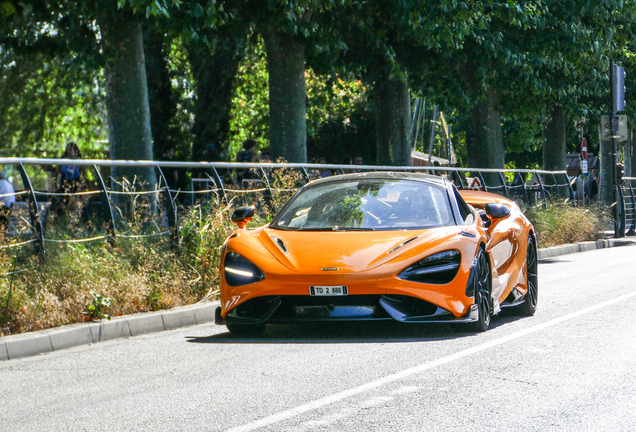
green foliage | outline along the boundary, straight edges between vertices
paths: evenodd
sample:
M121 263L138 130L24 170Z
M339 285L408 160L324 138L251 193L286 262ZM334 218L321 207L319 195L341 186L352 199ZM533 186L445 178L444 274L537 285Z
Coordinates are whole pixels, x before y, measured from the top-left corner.
M15 12L15 7L11 2L7 1L4 1L0 3L0 16L5 17L5 18L11 15Z
M369 88L362 81L351 76L327 75L318 75L310 67L306 72L306 90L308 98L307 113L307 128L308 154L310 159L328 155L330 163L343 163L345 155L352 157L357 153L361 154L374 143L373 137L374 129L372 105L368 98ZM256 139L262 149L267 148L269 135L268 78L266 59L262 39L254 36L246 51L245 58L239 67L232 104L229 139L226 145L229 150L229 159L234 160L244 140L248 138ZM339 159L333 158L333 154L340 154ZM375 160L370 155L367 160Z
M3 96L0 100L0 139L4 144L1 150L5 155L36 156L57 156L60 148L69 140L80 141L80 147L99 145L97 141L106 137L103 80L99 51L94 22L80 15L67 15L60 6L41 3L34 5L20 2L11 16L0 24L0 92Z
M495 88L501 100L502 122L508 160L521 167L539 164L542 135L552 105L563 105L570 120L581 120L592 151L596 148L597 115L608 111L608 67L610 57L627 67L627 100L636 100L636 76L633 72L636 10L633 3L616 0L593 2L586 0L499 0L484 2L445 0L436 1L262 0L212 1L145 0L36 2L0 0L0 142L0 155L57 156L67 140L78 141L82 150L103 157L107 138L103 55L95 16L134 12L145 26L166 37L165 55L176 108L169 124L181 160L190 157L197 133L193 128L197 93L187 48L192 41L214 47L214 32L231 22L257 33L268 29L285 32L303 43L307 60L307 140L309 157L338 154L333 149L345 147L349 154L362 153L367 161L374 160L373 104L368 94L380 70L408 80L414 93L442 106L453 126L459 152L465 152L465 141L471 130L470 108L482 100L485 89ZM269 140L268 75L262 40L253 37L235 83L226 156L232 158L245 138L255 138L264 149ZM474 82L466 82L466 64L475 65ZM636 114L636 104L628 104L628 115ZM570 129L571 141L578 140Z
M104 313L105 309L110 308L111 305L116 299L108 297L105 297L100 294L91 291L92 299L92 303L88 307L88 315L93 319L101 319L105 318L111 321L111 316Z
M266 60L262 38L253 36L246 49L244 60L240 63L235 83L234 95L232 101L232 107L230 111L230 129L228 142L225 147L229 150L228 160L235 160L236 154L240 151L242 142L248 138L256 139L262 148L268 147L269 135L269 107L268 76Z

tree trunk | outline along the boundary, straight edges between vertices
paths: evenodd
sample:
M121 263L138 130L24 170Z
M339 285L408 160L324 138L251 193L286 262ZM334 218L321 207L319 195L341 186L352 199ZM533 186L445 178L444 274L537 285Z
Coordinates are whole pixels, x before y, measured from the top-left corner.
M106 87L106 100L108 115L110 153L111 159L152 160L152 139L146 74L141 25L131 14L119 11L116 18L106 14L100 16L98 20L103 38L104 50L107 60L105 69ZM135 176L145 189L154 189L156 182L153 168L125 168L117 167L112 169L111 176L117 180L125 177L132 181Z
M279 31L268 30L261 33L264 39L267 56L269 79L270 136L270 147L274 158L283 157L289 162L303 163L307 161L306 132L305 60L304 46L286 33Z
M388 73L381 73L380 78L376 80L374 88L374 95L376 123L377 164L382 165L411 166L411 150L410 135L411 119L408 83L397 78L390 79Z
M476 66L471 62L467 62L459 68L459 75L463 79L474 102L472 109L472 130L467 131L467 150L470 167L481 168L505 168L505 149L503 144L499 103L499 96L494 88L488 87L484 95L479 90L480 86L477 81ZM487 183L496 185L501 182L499 175L485 175Z
M562 107L557 105L552 108L551 117L543 132L544 141L543 146L543 168L546 170L567 170L566 149L566 118L565 113Z
M478 102L474 107L472 111L473 122L472 143L468 143L468 149L469 162L471 167L487 168L498 168L503 169L505 166L505 149L503 143L501 127L501 120L498 95L494 89L490 88L486 91L485 100Z
M178 140L174 131L175 127L175 117L177 110L177 104L173 94L168 65L165 54L166 45L164 35L151 28L145 28L143 33L144 37L144 47L145 67L148 84L148 93L150 114L152 129L153 150L155 159L161 157L168 148L177 146Z
M210 42L206 44L201 41L192 41L188 46L188 57L191 65L194 78L196 97L194 104L195 119L193 128L194 136L192 155L193 160L204 160L207 145L212 144L216 147L219 153L226 151L222 147L226 140L229 132L233 85L240 62L243 58L247 36L248 26L242 26L238 28L227 28L223 31L211 31L200 34L206 36Z

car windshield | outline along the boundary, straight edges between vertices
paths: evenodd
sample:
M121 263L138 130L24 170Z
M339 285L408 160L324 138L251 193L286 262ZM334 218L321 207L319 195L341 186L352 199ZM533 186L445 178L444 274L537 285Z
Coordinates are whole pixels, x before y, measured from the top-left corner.
M352 179L333 183L319 184L307 187L294 197L281 213L276 216L270 226L275 229L315 231L417 229L455 225L446 190L441 186L427 182L395 179Z

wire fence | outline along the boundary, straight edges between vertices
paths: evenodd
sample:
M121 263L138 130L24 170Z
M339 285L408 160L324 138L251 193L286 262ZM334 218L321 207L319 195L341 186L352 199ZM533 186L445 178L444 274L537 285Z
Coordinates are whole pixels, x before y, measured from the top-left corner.
M459 189L481 190L498 194L529 206L555 201L577 203L577 194L565 171L483 169L433 166L427 167L277 163L181 162L161 161L81 160L23 158L0 158L0 164L17 190L0 195L0 199L14 198L10 213L0 213L0 224L5 234L0 249L5 251L30 245L44 257L48 244L103 241L116 242L118 238L138 239L160 237L178 243L180 230L180 214L189 208L216 204L231 205L255 204L272 214L303 185L319 178L335 175L381 171L418 172L444 176L453 181ZM85 175L85 180L62 181L51 177L56 165L77 166ZM636 215L632 182L636 187L636 179L626 178L625 200L630 202L629 213L632 232ZM147 168L134 179L118 178L112 174L119 167L127 170ZM188 180L176 185L173 181L175 171ZM74 229L59 229L65 223Z
M624 229L627 230L625 235L636 235L636 177L623 177L621 184L622 199L620 200L623 207L619 209Z

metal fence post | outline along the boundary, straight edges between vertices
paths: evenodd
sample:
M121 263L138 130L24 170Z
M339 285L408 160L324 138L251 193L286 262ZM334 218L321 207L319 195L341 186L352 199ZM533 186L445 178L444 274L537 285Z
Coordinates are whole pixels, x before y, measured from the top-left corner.
M542 201L543 207L547 206L546 200L547 201L546 191L543 183L543 179L535 170L535 173L534 173L538 180L538 182L540 194Z
M116 236L113 210L105 183L99 169L95 164L92 167L98 185L100 189L100 196L102 204L102 210L106 225L106 231L109 236L108 240L111 245L114 245Z
M34 243L37 253L38 251L43 259L45 256L44 230L40 215L38 202L32 184L23 164L19 163L17 167L22 179L24 187L29 189L28 198L29 215L34 237L37 241Z
M627 180L628 184L629 184L630 194L630 198L632 207L631 216L631 225L626 235L632 236L635 235L636 231L636 201L634 195L634 191L631 180Z
M174 204L174 199L172 193L162 170L160 166L156 166L163 181L167 188L164 190L167 203L167 208L166 208L168 224L169 228L172 232L172 238L173 246L177 247L179 239L179 232L177 214L176 207Z
M554 184L555 189L556 188L557 195L561 200L563 197L561 191L556 175L553 173L551 174Z
M311 179L308 172L305 167L302 167L303 172L305 176L307 183L311 181Z
M451 171L453 179L453 181L456 181L456 186L458 186L458 189L464 189L468 186L464 184L464 182L462 176L459 171Z
M479 176L483 189L483 190L487 192L488 190L488 185L487 185L485 180L481 172L479 171L477 171L477 175Z
M521 176L521 173L519 173L519 178L521 179L523 191L524 198L527 204L529 205L531 204L527 189L526 181L525 177L527 176L525 174Z
M508 198L510 198L507 182L505 177L504 174L500 170L499 175L501 179L504 190L505 196Z
M261 172L263 177L265 181L266 187L267 189L264 195L264 201L266 206L271 210L272 210L271 205L273 197L273 193L271 187L267 173L263 167L260 167Z
M620 238L625 237L625 229L626 221L624 199L622 185L616 184L618 199L617 206L618 206L617 210L618 214L617 223L618 221L618 227L615 227L615 237Z
M227 198L223 182L218 172L215 167L212 167L214 176L214 180L216 184L217 182L217 189L221 188L221 200L226 202L227 204Z

